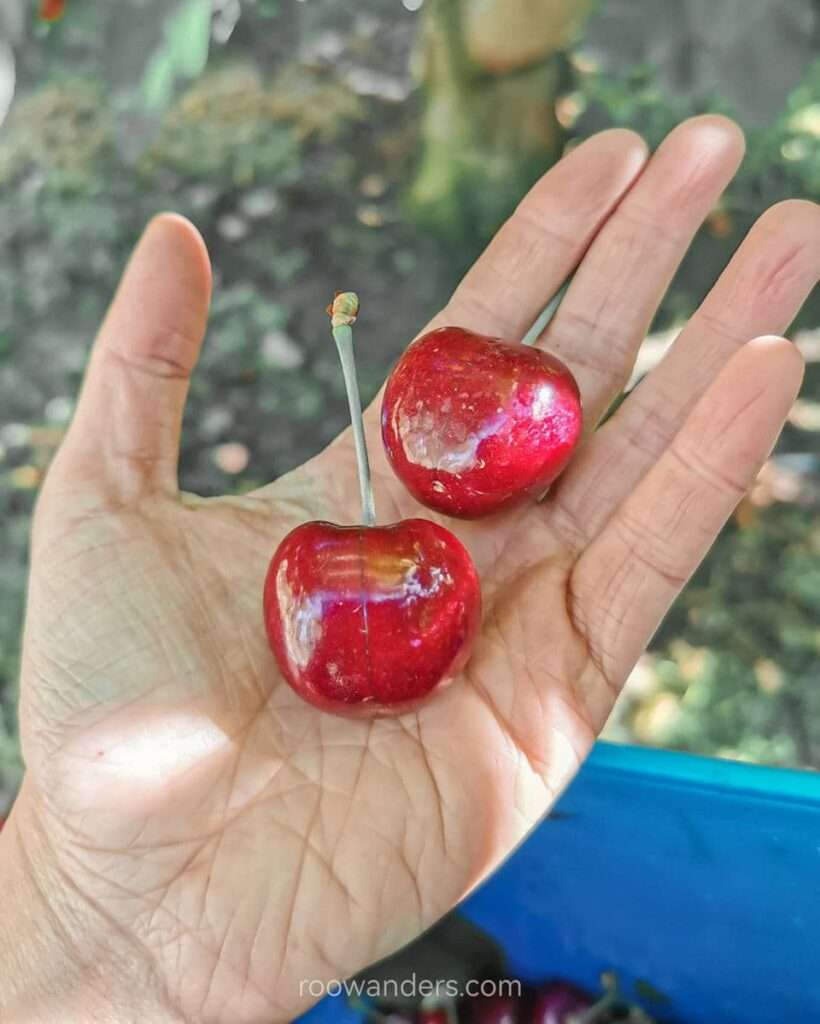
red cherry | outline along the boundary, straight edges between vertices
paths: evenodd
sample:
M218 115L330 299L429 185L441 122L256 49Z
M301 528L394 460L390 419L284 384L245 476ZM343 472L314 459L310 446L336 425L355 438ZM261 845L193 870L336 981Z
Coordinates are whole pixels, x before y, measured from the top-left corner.
M530 1018L531 1024L567 1024L573 1015L586 1011L594 1005L593 1001L586 992L571 983L563 981L555 981L544 986L537 995Z
M440 525L416 519L385 527L342 527L316 521L296 528L282 542L272 560L265 585L264 612L269 641L285 678L301 697L324 710L346 713L386 714L402 712L463 669L480 622L481 597L477 572L467 551L456 537Z
M382 410L382 436L392 468L415 498L428 507L451 516L476 519L544 492L565 468L582 433L582 409L578 387L569 369L558 358L528 345L514 344L456 327L445 327L422 336L409 347L388 380Z
M416 1019L416 1024L458 1024L458 1014L454 999L447 996L436 994L425 997L420 1005Z
M473 1024L517 1024L519 1017L519 1000L511 995L500 995L480 996L474 999L470 1007L470 1018Z
M419 1012L417 1019L417 1024L452 1024L451 1015L446 1008L426 1009L422 1008Z

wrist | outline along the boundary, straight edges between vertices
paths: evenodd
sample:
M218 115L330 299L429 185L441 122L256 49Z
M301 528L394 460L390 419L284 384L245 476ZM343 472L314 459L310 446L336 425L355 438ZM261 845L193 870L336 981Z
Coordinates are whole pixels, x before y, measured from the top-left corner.
M37 814L33 810L24 787L0 836L0 891L4 896L0 920L0 1020L8 1024L130 1024L147 1020L157 1024L180 1024L181 1018L149 997L154 990L150 968L140 950L129 949L126 941L107 920L104 914L74 889L58 863Z

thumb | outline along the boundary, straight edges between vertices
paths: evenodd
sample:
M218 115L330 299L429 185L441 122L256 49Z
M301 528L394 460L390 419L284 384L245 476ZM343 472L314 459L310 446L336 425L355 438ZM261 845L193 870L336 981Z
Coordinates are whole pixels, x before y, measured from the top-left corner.
M151 490L176 493L180 432L190 375L196 363L206 327L211 287L210 263L203 240L191 223L174 214L162 214L150 222L133 254L96 340L74 419L52 469L53 476L75 481L121 504Z

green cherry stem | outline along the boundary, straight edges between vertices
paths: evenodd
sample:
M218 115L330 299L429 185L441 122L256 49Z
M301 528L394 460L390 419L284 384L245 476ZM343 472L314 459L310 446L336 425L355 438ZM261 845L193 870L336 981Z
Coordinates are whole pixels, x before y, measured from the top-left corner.
M556 314L568 290L574 275L570 275L546 306L522 340L522 344L529 346L535 345L539 338Z
M357 460L363 524L369 528L376 524L376 515L370 467L363 422L362 408L354 355L352 326L356 321L359 309L359 300L354 292L339 293L328 310L332 323L332 331L339 355L347 394Z

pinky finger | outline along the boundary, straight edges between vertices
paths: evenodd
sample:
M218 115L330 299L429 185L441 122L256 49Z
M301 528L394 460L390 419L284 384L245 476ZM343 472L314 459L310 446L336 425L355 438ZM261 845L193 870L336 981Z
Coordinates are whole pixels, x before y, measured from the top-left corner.
M579 629L588 641L591 662L610 690L618 691L671 604L708 551L728 517L749 488L773 447L802 381L803 360L796 348L783 338L766 337L751 342L739 350L710 386L664 454L620 507L577 563L571 582L571 608Z

